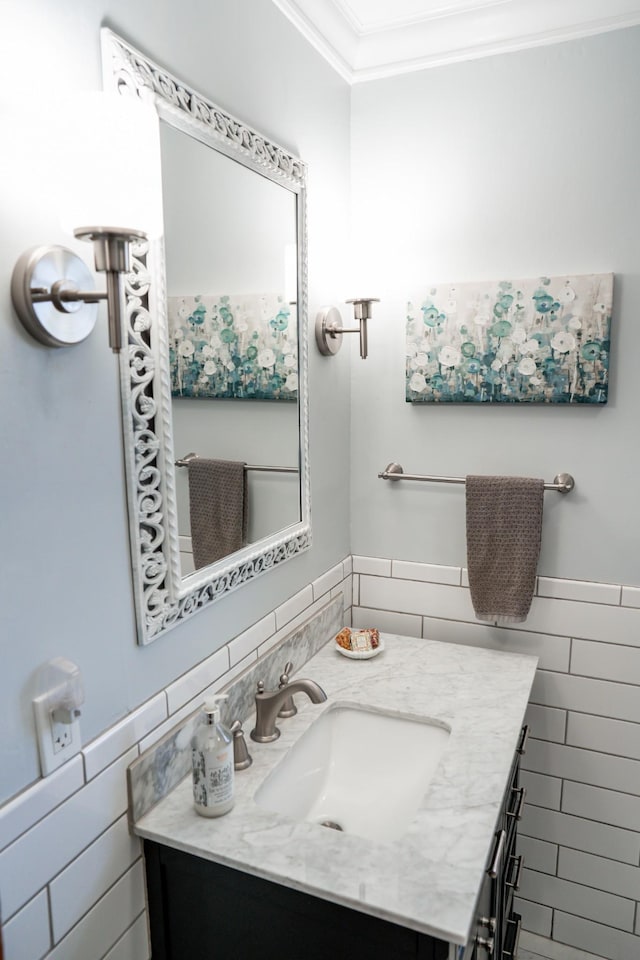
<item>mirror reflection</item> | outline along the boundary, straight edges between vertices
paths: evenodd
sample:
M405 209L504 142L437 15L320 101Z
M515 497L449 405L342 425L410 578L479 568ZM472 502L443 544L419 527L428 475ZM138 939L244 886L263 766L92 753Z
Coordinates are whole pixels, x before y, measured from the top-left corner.
M161 122L161 133L167 305L173 445L177 463L175 481L182 578L301 520L299 441L296 209L297 195L165 122Z

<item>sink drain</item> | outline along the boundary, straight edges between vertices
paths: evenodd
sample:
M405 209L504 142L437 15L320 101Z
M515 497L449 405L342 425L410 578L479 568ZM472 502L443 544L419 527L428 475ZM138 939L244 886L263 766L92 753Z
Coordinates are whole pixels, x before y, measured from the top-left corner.
M334 821L328 820L323 820L325 821L320 821L320 825L338 831L343 832L342 826L338 823Z

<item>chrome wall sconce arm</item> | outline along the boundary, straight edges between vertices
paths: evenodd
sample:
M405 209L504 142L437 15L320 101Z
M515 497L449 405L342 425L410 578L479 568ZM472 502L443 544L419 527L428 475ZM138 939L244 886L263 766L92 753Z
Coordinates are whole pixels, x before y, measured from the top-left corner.
M345 301L354 305L354 317L359 323L357 327L348 328L342 326L342 319L337 307L325 307L317 314L315 329L317 346L321 354L328 356L335 355L341 347L343 333L358 333L360 337L360 357L366 360L368 353L367 321L372 316L372 302L380 302L378 298L355 298Z
M117 354L122 346L123 277L129 270L129 247L131 242L146 239L146 234L138 230L110 227L83 227L73 231L77 238L94 242L95 271L106 273L106 291L101 292L93 290L93 277L83 260L65 247L52 245L38 247L25 252L18 260L14 268L11 284L11 296L19 319L27 331L40 342L53 348L80 343L93 331L97 317L97 302L107 300L110 347Z

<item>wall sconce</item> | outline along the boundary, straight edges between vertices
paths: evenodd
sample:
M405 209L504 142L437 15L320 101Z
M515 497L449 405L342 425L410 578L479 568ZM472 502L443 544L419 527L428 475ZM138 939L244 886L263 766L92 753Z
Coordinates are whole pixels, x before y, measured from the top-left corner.
M367 321L371 316L371 306L373 302L380 302L378 298L356 298L345 301L354 305L354 317L359 323L358 327L347 328L343 327L341 315L338 309L334 307L325 307L317 314L315 329L317 346L321 354L328 356L336 355L342 344L342 336L346 333L358 333L360 337L360 355L362 359L366 359L368 354Z
M106 273L106 292L96 292L91 272L79 256L63 246L45 245L26 251L17 261L12 275L11 295L18 318L29 333L40 342L53 348L80 343L91 333L96 322L99 300L107 300L110 347L117 354L122 346L124 276L129 272L129 244L162 232L162 216L159 129L157 113L151 104L122 96L95 93L81 96L79 106L74 103L72 114L82 118L80 139L70 135L68 125L60 124L60 142L52 144L54 170L51 188L61 205L60 218L65 229L79 239L93 242L96 271ZM137 226L130 228L115 225L132 222ZM97 226L77 226L83 223L93 223Z

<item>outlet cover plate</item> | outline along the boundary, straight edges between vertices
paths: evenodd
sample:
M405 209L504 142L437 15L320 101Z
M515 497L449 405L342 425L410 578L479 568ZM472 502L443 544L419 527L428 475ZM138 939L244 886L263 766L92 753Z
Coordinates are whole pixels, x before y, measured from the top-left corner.
M71 723L67 724L54 720L48 704L48 693L33 700L37 736L41 770L43 776L47 776L67 761L80 752L81 746L80 724L78 718L74 717Z

